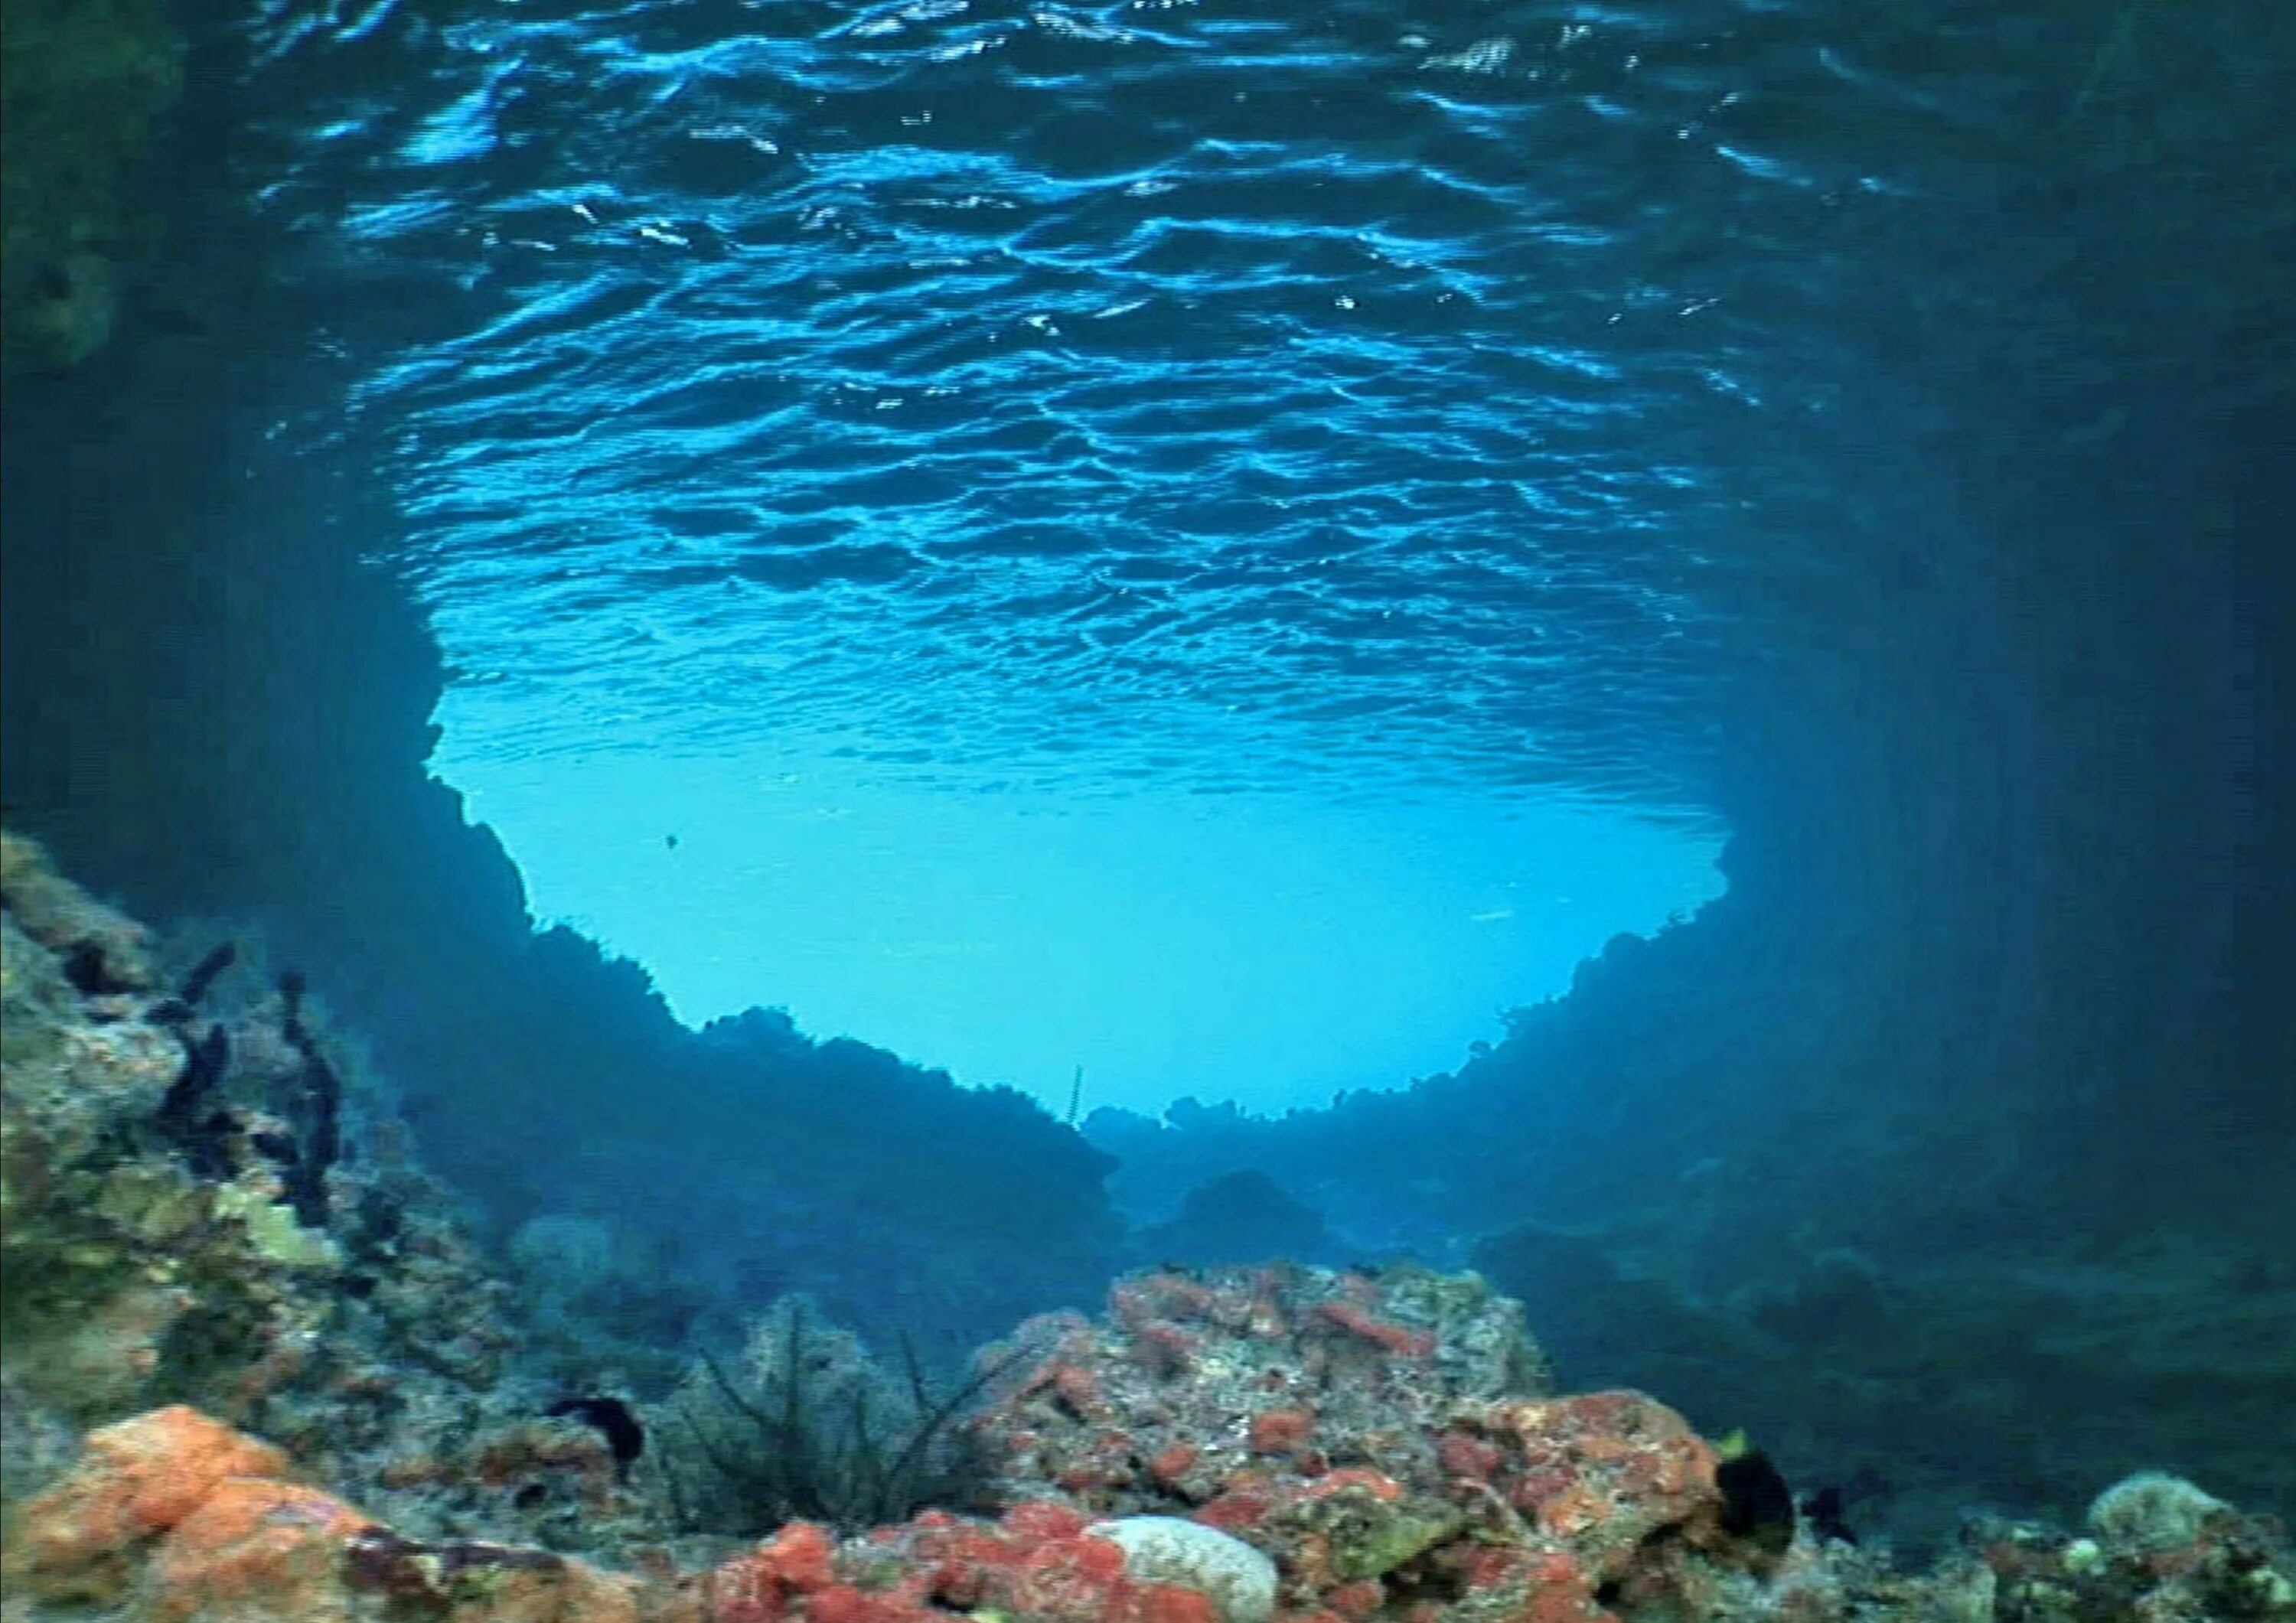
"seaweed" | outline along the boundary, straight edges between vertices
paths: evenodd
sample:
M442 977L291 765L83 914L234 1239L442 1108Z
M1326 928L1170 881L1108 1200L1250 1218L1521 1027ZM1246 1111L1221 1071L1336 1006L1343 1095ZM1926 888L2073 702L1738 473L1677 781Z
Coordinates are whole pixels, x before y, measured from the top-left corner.
M236 944L227 940L210 950L197 963L173 996L152 1006L146 1018L155 1025L181 1026L191 1020L217 978L237 960Z
M301 1020L301 1001L307 986L300 972L290 970L280 976L279 989L283 1006L283 1033L302 1060L303 1095L299 1113L299 1138L293 1159L285 1165L283 1181L299 1224L307 1228L324 1227L330 1212L325 1175L341 1155L340 1113L342 1089L340 1078Z
M91 937L74 945L63 957L62 967L67 980L80 994L94 996L138 990L138 981L114 968L103 941Z
M174 1145L195 1176L212 1181L231 1177L234 1169L231 1147L240 1124L228 1110L209 1107L230 1064L230 1042L225 1027L215 1023L203 1038L194 1043L180 1028L176 1034L185 1052L185 1063L163 1096L153 1120L160 1137Z

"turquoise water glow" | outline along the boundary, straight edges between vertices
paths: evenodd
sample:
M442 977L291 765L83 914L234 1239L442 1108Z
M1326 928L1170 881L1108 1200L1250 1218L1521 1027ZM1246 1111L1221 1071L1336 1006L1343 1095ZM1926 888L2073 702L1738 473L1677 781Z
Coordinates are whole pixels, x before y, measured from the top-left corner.
M762 754L748 760L552 756L521 766L447 765L448 775L483 785L473 806L512 840L537 906L646 963L682 1017L696 1023L770 996L819 1035L851 1035L951 1069L964 1081L1013 1081L1064 1109L1075 1064L1086 1067L1086 1102L1154 1111L1182 1093L1276 1109L1456 1066L1471 1039L1496 1040L1498 1011L1563 988L1577 961L1610 935L1693 908L1720 884L1695 840L1596 808L1529 807L1453 797L1431 803L1336 806L1280 792L1194 797L1153 787L1090 797L1019 791L972 794L876 780L855 763Z

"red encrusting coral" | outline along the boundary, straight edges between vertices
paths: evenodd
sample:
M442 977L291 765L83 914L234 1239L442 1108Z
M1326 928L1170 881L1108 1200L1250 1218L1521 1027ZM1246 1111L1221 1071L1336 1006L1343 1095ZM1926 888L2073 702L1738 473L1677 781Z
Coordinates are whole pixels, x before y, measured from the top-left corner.
M1432 1352L1436 1341L1431 1332L1413 1329L1376 1317L1349 1301L1325 1301L1318 1310L1321 1319L1396 1357L1423 1357Z
M1682 1592L1690 1559L1737 1570L1757 1560L1723 1534L1712 1453L1672 1411L1636 1393L1542 1396L1542 1361L1521 1332L1516 1308L1473 1282L1401 1268L1374 1275L1282 1266L1183 1276L1167 1269L1119 1283L1103 1326L1062 1322L1037 1369L988 1414L980 1434L1004 1461L1000 1493L1059 1498L1096 1515L1179 1514L1249 1542L1275 1559L1287 1615L1365 1623L1446 1623L1453 1614L1537 1623L1598 1619L1595 1593L1627 1586L1654 1598ZM1063 1389L1092 1393L1091 1412L1062 1397Z
M1128 1577L1124 1553L1115 1543L1090 1533L1086 1517L1065 1504L1039 1501L1016 1505L992 1525L930 1512L898 1528L882 1529L839 1550L824 1529L801 1523L716 1570L706 1584L709 1623L945 1623L954 1616L988 1611L1038 1623L1219 1623L1211 1600L1194 1589Z
M1314 1411L1301 1407L1262 1411L1252 1417L1248 1437L1252 1453L1265 1455L1293 1455L1305 1447L1315 1428Z

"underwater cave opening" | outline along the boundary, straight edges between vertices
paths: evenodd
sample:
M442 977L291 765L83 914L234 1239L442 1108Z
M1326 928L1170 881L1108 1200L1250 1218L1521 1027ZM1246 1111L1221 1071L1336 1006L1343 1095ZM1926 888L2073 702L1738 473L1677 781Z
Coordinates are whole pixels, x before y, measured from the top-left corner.
M522 873L537 921L565 923L644 966L679 1018L692 1027L760 1004L784 1007L804 1030L874 1043L970 1084L1017 1086L1060 1115L1081 1064L1086 1110L1109 1105L1153 1114L1186 1094L1274 1113L1454 1068L1477 1042L1497 1040L1502 1013L1566 991L1575 968L1620 932L1648 933L1693 914L1724 889L1711 829L1603 804L1452 792L1319 799L1315 791L1198 793L1181 782L1096 792L911 781L782 739L711 758L636 747L504 757L485 748L518 727L495 706L449 692L435 770L464 792L472 816L491 825Z

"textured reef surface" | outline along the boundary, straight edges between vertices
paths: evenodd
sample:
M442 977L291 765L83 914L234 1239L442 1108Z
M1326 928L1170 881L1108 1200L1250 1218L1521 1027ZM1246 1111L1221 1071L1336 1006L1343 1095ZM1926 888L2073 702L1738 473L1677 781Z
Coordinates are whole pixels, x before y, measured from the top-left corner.
M1167 1268L1117 1280L1103 1312L1037 1317L952 1374L872 1360L856 1337L788 1299L756 1324L735 1359L703 1355L656 1399L568 1392L523 1301L496 1276L348 1044L292 972L262 973L245 947L169 944L73 887L26 840L0 848L6 1041L0 1103L0 1430L6 1622L102 1618L173 1623L356 1619L588 1623L1685 1623L1696 1619L2173 1623L2296 1618L2296 1575L2279 1529L2171 1476L2143 1472L2103 1491L2079 1531L1972 1516L1956 1545L1921 1572L1852 1541L1833 1492L1799 1498L1757 1448L1702 1438L1656 1395L1560 1392L1519 1306L1470 1274L1307 1267Z

